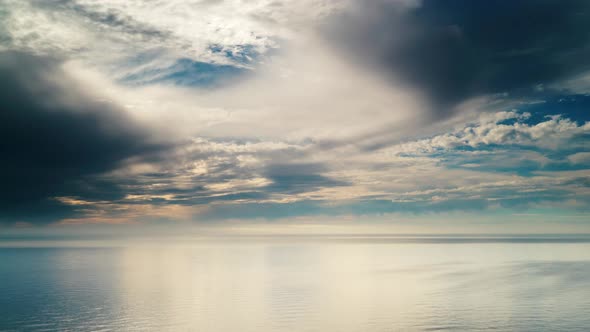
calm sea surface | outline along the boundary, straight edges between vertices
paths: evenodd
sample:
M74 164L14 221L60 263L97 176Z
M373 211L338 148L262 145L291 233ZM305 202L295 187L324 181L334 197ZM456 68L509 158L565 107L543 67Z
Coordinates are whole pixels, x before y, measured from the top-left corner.
M14 242L0 244L0 331L414 331L590 331L590 239L574 237L419 237L392 237L358 236L354 237L274 238L231 238L160 243L151 241L128 245L49 242L30 247Z

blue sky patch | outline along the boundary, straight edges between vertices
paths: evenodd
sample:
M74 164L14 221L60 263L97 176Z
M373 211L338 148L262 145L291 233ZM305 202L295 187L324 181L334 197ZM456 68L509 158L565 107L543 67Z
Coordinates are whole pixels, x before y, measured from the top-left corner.
M124 77L122 80L124 83L133 85L168 84L193 87L216 87L232 81L242 75L246 74L249 70L230 65L224 65L195 61L188 59L180 59L170 66L163 68L150 69Z

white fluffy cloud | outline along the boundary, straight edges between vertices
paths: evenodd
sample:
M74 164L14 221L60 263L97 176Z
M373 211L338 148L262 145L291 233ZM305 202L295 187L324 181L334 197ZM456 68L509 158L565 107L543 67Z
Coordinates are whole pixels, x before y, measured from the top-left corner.
M5 0L5 13L3 25L10 35L11 47L48 54L83 58L98 65L115 65L116 60L133 57L142 52L154 51L163 52L173 58L184 57L197 61L239 64L226 57L225 53L234 54L246 51L264 54L270 49L278 47L278 41L292 38L326 15L342 6L343 2L320 0L308 0L295 2L262 0L258 1L230 0L226 1L194 0L190 1L180 0L165 1L157 0L104 1L88 0L47 1L31 0Z
M488 145L512 145L527 146L551 149L557 149L566 145L571 148L571 139L578 135L590 133L590 122L579 124L568 118L564 118L560 115L549 116L539 123L532 124L525 122L531 114L512 111L506 111L490 114L484 114L477 120L451 132L393 147L392 151L411 153L432 152L439 150L447 150L462 147L468 147L475 148ZM507 120L512 120L511 123L503 123Z

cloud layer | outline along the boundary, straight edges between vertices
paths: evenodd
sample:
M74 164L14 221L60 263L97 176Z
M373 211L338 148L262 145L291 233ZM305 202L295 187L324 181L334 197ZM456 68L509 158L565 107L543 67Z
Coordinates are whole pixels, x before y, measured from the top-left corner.
M496 2L408 0L363 2L354 0L256 1L175 1L7 0L0 7L0 134L2 162L0 166L0 223L120 223L182 220L269 219L354 215L369 218L390 213L423 214L456 211L531 211L549 206L564 212L586 213L590 200L590 116L590 84L590 6L582 0Z
M582 0L553 1L520 0L502 3L461 0L444 1L426 0L421 2L379 1L361 4L335 18L334 23L327 28L327 33L346 53L354 55L362 63L377 66L379 70L388 72L394 80L399 80L419 89L432 102L432 112L435 117L447 116L459 104L471 98L489 94L509 93L515 95L529 93L536 87L553 83L590 69L590 5Z
M77 89L77 83L61 71L55 60L20 53L4 52L0 54L0 95L3 105L0 115L0 153L3 157L0 172L2 187L0 194L1 220L15 221L26 220L50 221L72 214L72 208L61 203L54 198L65 195L95 200L110 200L122 197L123 191L117 184L96 176L114 169L127 159L135 157L143 158L161 150L163 146L149 142L149 136L136 126L115 106L99 101L97 97L88 95Z

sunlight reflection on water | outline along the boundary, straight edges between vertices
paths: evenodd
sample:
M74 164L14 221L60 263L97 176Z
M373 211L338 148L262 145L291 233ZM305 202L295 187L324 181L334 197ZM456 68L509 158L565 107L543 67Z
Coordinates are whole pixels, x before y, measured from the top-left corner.
M276 241L261 239L253 241L208 241L189 244L134 245L119 247L85 247L0 248L0 330L149 331L426 331L430 330L571 331L588 331L590 322L590 243L577 241L488 242L484 241L454 242L437 241L389 242L367 238L357 241L299 241L295 239Z

